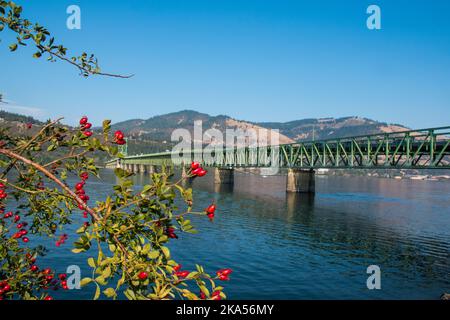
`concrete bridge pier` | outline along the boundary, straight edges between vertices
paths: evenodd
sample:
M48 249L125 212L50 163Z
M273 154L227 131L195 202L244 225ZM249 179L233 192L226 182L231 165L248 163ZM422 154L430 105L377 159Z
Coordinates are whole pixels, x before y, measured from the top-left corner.
M214 168L214 183L216 184L229 185L233 185L234 183L234 169L232 168Z
M155 169L153 165L148 165L147 168L147 173L149 174L153 174L155 171Z
M146 172L146 166L144 164L140 164L139 167L139 173L143 173L142 174Z
M307 193L315 193L315 171L311 169L312 170L292 169L288 169L286 192Z

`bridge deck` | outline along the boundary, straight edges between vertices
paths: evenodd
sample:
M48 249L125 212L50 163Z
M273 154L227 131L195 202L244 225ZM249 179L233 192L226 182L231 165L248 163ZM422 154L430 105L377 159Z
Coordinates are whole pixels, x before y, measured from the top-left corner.
M450 127L441 127L401 132L387 133L314 141L301 142L276 146L221 148L217 147L208 151L202 150L189 150L182 152L169 152L126 156L121 159L115 159L108 162L106 166L113 166L118 164L155 165L179 165L189 163L194 160L207 166L226 167L254 167L309 168L379 168L450 169Z

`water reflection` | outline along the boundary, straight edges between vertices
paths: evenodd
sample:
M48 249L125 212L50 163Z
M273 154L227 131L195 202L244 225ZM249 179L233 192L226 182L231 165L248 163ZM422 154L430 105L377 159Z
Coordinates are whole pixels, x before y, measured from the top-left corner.
M406 181L358 177L316 177L316 195L289 193L285 191L286 180L284 176L263 177L258 175L236 173L234 187L215 185L212 175L186 182L185 186L194 188L195 208L201 210L214 201L219 205L215 221L211 223L206 219L193 217L193 223L201 233L194 235L180 234L181 241L171 244L173 256L187 268L194 268L197 262L213 270L226 266L235 269L232 281L226 285L227 293L233 299L268 299L272 298L315 299L393 298L398 299L438 298L443 292L450 290L450 258L450 184L444 182ZM367 277L366 268L372 264L380 265L382 273L382 291L368 291L365 285ZM89 180L90 188L98 193L93 199L101 199L110 189L110 184L115 182L112 172L106 171L101 173L103 181ZM133 177L135 183L141 185L149 183L149 174L138 174ZM55 259L74 259L59 254ZM179 172L175 172L174 180L179 178ZM86 265L84 256L81 264Z
M312 215L314 206L315 198L315 194L311 193L298 193L286 192L286 203L288 216L293 216L297 214L304 216Z

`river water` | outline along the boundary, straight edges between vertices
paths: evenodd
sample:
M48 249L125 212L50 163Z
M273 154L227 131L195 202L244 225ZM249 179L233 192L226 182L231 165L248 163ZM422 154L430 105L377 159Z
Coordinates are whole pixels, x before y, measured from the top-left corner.
M215 200L218 206L216 218L213 223L202 217L192 217L193 223L199 231L197 235L183 234L171 246L173 257L183 265L183 269L193 269L196 263L203 265L208 272L213 273L218 269L226 267L234 270L230 282L223 283L229 299L438 299L442 292L450 292L450 183L445 181L419 181L361 177L316 176L316 196L285 193L285 176L266 177L245 173L235 173L235 188L215 187L211 175L193 182L196 210L202 209ZM81 265L83 276L89 276L89 268L85 263L86 255L72 255L69 244L59 248L53 246L46 258L40 259L43 264L52 261L58 272L63 272L66 266L73 264ZM93 198L104 198L115 182L112 171L104 170L101 181L90 179L88 189L97 191ZM368 290L366 283L368 277L367 268L371 265L379 265L381 273L381 290ZM66 299L92 299L92 289L53 293L55 297ZM138 185L150 182L147 175L137 175L134 180ZM77 223L67 228L69 233L78 228Z

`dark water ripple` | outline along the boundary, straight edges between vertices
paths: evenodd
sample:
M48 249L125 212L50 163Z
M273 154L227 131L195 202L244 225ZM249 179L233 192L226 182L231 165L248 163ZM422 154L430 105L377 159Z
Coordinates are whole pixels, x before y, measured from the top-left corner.
M235 299L436 299L445 291L450 291L450 184L446 182L396 180L356 177L317 177L315 197L285 193L285 177L278 176L267 178L246 174L236 174L234 189L214 187L211 176L194 182L196 209L201 210L214 200L218 203L218 214L213 224L201 217L191 218L200 233L193 235L180 234L180 240L171 245L173 256L188 269L193 269L196 263L203 265L211 273L222 267L233 268L232 281L225 284L228 297ZM67 246L59 249L52 249L44 261L56 261L60 272L68 265L79 264L87 277L89 270L85 263L86 255L73 256ZM372 264L380 266L382 274L382 290L368 290L366 286L366 268ZM114 180L111 172L106 171L102 173L103 181L89 181L89 188L97 193L94 197L101 198L108 193ZM60 298L83 299L92 297L92 290L73 292L55 293ZM148 184L148 177L139 175L135 179L137 184ZM77 224L69 227L68 233L77 229Z

